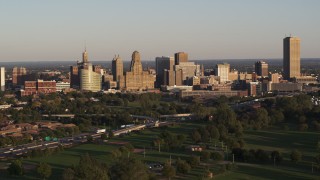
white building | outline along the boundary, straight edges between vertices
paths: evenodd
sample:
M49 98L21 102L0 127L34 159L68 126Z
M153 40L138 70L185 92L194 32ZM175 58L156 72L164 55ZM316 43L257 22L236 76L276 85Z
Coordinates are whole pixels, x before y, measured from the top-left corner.
M56 85L56 91L59 92L63 91L64 90L70 89L70 83L66 82L57 82Z
M5 91L5 67L0 67L0 89L1 91Z
M223 64L217 64L215 68L215 75L220 77L220 83L225 83L229 81L228 77L229 79L230 64L225 63Z

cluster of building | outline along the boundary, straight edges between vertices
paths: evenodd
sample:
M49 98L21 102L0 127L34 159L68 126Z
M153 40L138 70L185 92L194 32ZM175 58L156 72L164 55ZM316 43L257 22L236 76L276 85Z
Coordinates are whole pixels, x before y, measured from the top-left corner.
M71 67L69 77L58 82L54 81L32 80L32 76L28 74L26 69L22 67L14 67L12 73L12 82L13 86L22 87L20 91L22 96L44 93L42 94L52 93L58 91L69 91L75 89L96 92L100 91L113 92L144 91L155 91L159 89L177 93L182 97L197 96L204 96L204 97L225 95L226 96L255 96L270 92L280 92L313 91L319 89L304 85L309 84L318 84L317 77L311 76L301 76L300 69L300 39L296 37L286 37L283 41L283 70L282 74L276 73L270 73L268 65L265 61L259 61L255 63L254 71L250 73L246 72L240 72L230 68L230 64L225 63L221 64L216 64L213 69L206 69L201 65L188 61L188 54L184 52L175 53L173 57L166 57L164 56L155 58L155 69L144 69L141 62L141 57L138 51L133 51L131 62L130 69L125 73L123 62L120 56L116 55L112 61L112 69L110 73L98 65L93 65L89 60L87 51L85 50L82 55L82 61ZM2 66L0 70L0 80L1 90L5 89L5 84L4 76L5 70ZM60 75L59 71L46 71L42 74L51 75Z
M73 124L64 124L57 122L50 122L46 121L47 122L22 123L14 124L10 123L4 124L0 124L0 136L5 137L22 137L25 135L33 135L40 134L38 133L42 130L50 129L51 130L55 130L58 128L71 128L77 126Z

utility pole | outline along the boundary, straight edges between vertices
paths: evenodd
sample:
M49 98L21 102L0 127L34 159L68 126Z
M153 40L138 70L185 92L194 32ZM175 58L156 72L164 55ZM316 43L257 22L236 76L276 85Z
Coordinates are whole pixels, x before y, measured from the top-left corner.
M171 167L171 154L170 156L170 161L169 162Z
M145 157L146 151L145 150L145 146L144 148L144 159Z
M274 163L274 168L275 166L275 155L273 159Z
M227 160L228 162L228 149L226 145L226 150Z
M233 156L233 165L234 163L234 154L232 154Z

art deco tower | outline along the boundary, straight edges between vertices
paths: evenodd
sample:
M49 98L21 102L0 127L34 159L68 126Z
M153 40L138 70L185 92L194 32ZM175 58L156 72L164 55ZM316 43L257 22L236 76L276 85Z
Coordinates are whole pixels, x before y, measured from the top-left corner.
M131 64L130 71L134 73L132 74L142 74L142 73L143 70L141 61L140 57L140 53L138 51L134 51L132 55L132 59Z
M283 75L284 79L289 80L292 78L301 76L300 75L300 38L296 37L285 37L283 41Z

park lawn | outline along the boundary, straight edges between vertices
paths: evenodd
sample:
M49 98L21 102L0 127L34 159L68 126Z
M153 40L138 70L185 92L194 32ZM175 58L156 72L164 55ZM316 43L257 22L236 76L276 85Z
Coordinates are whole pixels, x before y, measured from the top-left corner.
M317 179L319 172L312 175L310 163L312 156L316 155L315 150L316 141L320 133L271 130L267 131L257 131L251 130L244 133L244 137L247 149L262 149L268 151L278 150L284 154L284 160L280 165L273 167L271 162L264 164L242 164L237 162L238 168L220 175L216 175L214 179L291 179ZM183 134L187 137L185 145L194 144L189 136L193 129L206 125L203 123L183 122L183 123L165 128L158 128L148 129L138 132L133 132L128 135L113 138L108 142L130 142L136 149L145 150L145 157L143 152L128 154L129 155L146 162L164 162L169 161L171 156L172 162L179 158L186 159L191 154L183 150L171 152L158 152L157 148L153 147L152 142L161 132L166 131L176 134ZM43 162L49 163L53 167L53 172L50 179L61 179L62 172L66 168L78 164L80 156L87 153L101 161L110 164L112 160L111 151L121 146L108 143L102 144L82 144L53 155L46 157L33 158L24 160L24 163L34 165ZM176 179L201 179L205 171L205 165L191 170L191 172L185 175L178 175ZM296 164L289 161L289 154L293 148L301 151L304 159ZM35 179L36 175L35 171L30 171L22 178L7 178L10 179ZM221 167L217 164L211 163L210 169L215 171Z
M238 165L237 169L228 172L223 174L220 174L214 177L215 180L268 180L272 180L276 179L283 180L308 180L319 179L319 173L312 174L311 171L308 173L302 172L295 169L289 169L285 167L275 167L267 165L266 165L244 164L242 165Z
M313 157L317 154L316 151L316 144L320 136L320 133L311 132L288 131L271 129L269 130L248 130L244 132L244 137L246 144L245 149L260 149L271 152L271 151L276 150L283 154L284 160L280 164L275 167L272 166L273 162L269 162L265 164L260 165L250 164L246 164L238 165L238 169L218 176L215 178L220 180L227 179L255 179L259 180L268 179L289 179L287 180L296 179L320 179L320 172L311 173ZM290 152L295 149L299 150L302 154L302 159L299 163L294 163L290 161Z
M246 144L246 148L250 149L251 148L256 149L271 150L277 150L284 153L289 153L293 150L296 149L302 152L303 156L316 156L316 149L317 143L320 137L320 133L312 132L289 131L277 130L271 130L266 131L258 130L260 131L250 130L244 132L244 137Z

